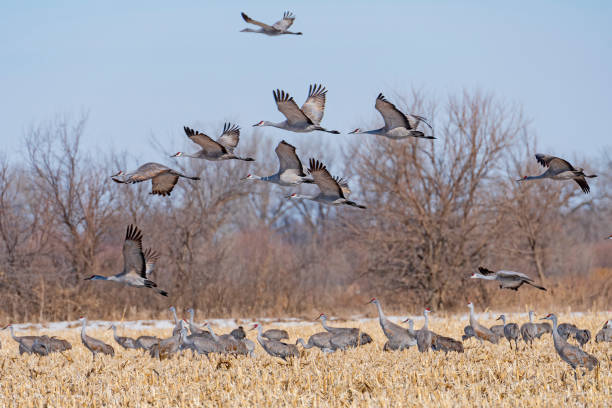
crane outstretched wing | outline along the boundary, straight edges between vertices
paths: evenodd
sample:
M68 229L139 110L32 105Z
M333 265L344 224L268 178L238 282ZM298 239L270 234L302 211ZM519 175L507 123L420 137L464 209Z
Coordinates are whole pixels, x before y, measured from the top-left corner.
M497 275L502 278L518 280L525 280L523 281L533 282L533 279L529 277L529 276L523 273L512 271L501 270L497 272Z
M590 192L590 188L585 178L581 176L582 177L574 178L574 181L579 185L581 189L585 194Z
M292 125L302 125L313 124L309 117L304 114L297 105L293 98L289 94L282 90L277 90L272 92L279 111L286 117L289 124Z
M134 273L143 277L146 278L145 260L142 248L142 233L137 226L130 224L127 228L123 249L124 267L123 273Z
M241 15L245 22L256 25L264 29L264 30L277 31L274 27L253 19L251 18L243 12L242 11Z
M295 19L295 17L291 12L287 11L285 11L282 19L272 25L272 28L282 32L287 30L293 23Z
M381 92L377 97L375 107L380 113L383 117L385 124L386 128L389 130L399 127L403 127L407 129L411 129L410 123L405 115L395 107L395 105L386 100L383 94Z
M302 106L301 110L315 125L319 125L323 117L324 113L326 98L326 94L327 92L326 88L319 84L309 85L309 90L308 97L305 102Z
M495 274L495 272L486 268L482 267L479 267L478 269L480 273L484 275L488 275Z
M237 125L229 123L225 123L224 126L223 132L217 141L217 142L225 147L229 152L233 152L237 146L239 142L240 134L240 127Z
M537 162L544 167L547 167L556 172L567 171L575 171L576 169L567 161L558 157L548 155L540 154L539 153L535 155Z
M330 197L344 198L341 186L338 183L330 174L326 168L327 167L317 160L311 158L309 161L309 166L308 173L312 175L314 181L321 191L323 195Z
M160 174L169 170L169 168L163 165L153 162L149 162L142 165L135 171L129 174L129 177L125 181L125 183L137 183L145 181L153 178Z
M145 274L147 279L155 270L155 265L160 258L160 254L156 251L150 248L146 248L143 253L145 261Z
M184 126L184 130L187 136L195 143L202 147L207 156L208 155L215 156L227 153L227 149L221 144L211 138L207 135L191 128ZM222 135L220 139L224 136Z
M283 140L276 146L275 152L279 160L279 174L289 169L296 170L298 175L305 176L303 169L302 164L299 158L296 153L296 148L292 145Z
M156 195L166 196L170 196L172 191L174 187L178 181L179 176L174 174L168 173L164 173L157 176L152 179L152 190L151 194Z

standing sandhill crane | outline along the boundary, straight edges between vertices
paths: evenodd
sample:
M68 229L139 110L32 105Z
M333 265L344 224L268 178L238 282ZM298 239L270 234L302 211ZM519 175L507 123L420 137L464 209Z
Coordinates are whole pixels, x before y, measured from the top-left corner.
M93 360L95 360L96 354L100 353L108 355L114 356L114 348L100 340L91 337L86 335L86 331L87 319L84 317L80 317L79 321L82 323L81 338L83 345L92 352Z
M304 169L300 160L296 153L296 148L292 145L283 140L276 147L275 152L279 161L279 169L277 173L269 176L260 176L253 174L249 174L242 180L259 180L276 184L282 186L291 186L306 183L313 183L312 179L308 178L304 171Z
M237 328L232 330L230 333L231 336L240 341L244 344L248 352L249 356L253 357L254 353L255 343L249 339L246 338L246 333L243 328L244 327L240 326Z
M320 320L323 328L328 332L334 334L350 332L355 328L339 327L332 327L327 325L327 323L328 317L323 313L322 313L314 320Z
M465 341L470 338L476 338L475 333L472 327L473 326L468 325L464 327L464 333L462 336L462 341Z
M579 330L577 326L571 323L563 323L558 325L557 330L558 334L565 340L566 340L571 336L578 330Z
M172 335L175 336L179 334L183 327L183 321L178 319L176 312L176 308L172 305L169 309L171 312L173 316L175 326L174 326L173 330Z
M472 279L497 280L500 284L500 289L509 289L517 291L523 284L527 284L546 292L546 288L534 284L532 279L527 275L519 272L501 270L496 272L487 269L483 267L479 267L480 273L472 273L471 278Z
M416 126L421 121L431 127L423 117L415 115L406 115L397 109L395 105L386 100L383 94L379 93L376 100L375 107L383 117L385 125L381 128L367 131L363 131L357 128L349 134L372 134L386 137L392 139L398 140L412 137L430 139L435 139L435 136L426 136L423 132L416 130Z
M161 341L161 339L155 336L143 335L144 336L139 336L136 340L136 344L137 348L143 349L143 351L147 351L151 349L151 347L155 345Z
M571 366L574 371L575 380L577 383L576 368L578 366L586 367L590 372L594 367L599 365L599 361L593 356L580 349L579 347L571 345L558 333L557 318L555 314L548 314L544 319L551 320L553 324L552 334L555 348L559 356L567 363Z
M224 334L219 336L215 334L209 322L205 322L205 326L215 342L219 345L221 352L235 355L240 354L244 355L249 354L245 343L239 340L230 334Z
M212 337L210 333L197 327L194 322L194 309L190 308L187 310L190 316L188 323L190 331L192 335L196 335L212 339Z
M311 158L309 162L309 166L308 172L312 175L314 182L321 192L316 195L303 195L294 193L287 197L291 199L308 199L320 203L330 205L347 205L364 209L367 207L356 203L347 199L350 191L345 180L332 177L325 166L317 160Z
M415 333L408 330L398 325L393 323L387 319L383 312L382 307L378 299L372 298L369 303L375 304L377 308L379 317L379 322L384 333L389 340L388 345L390 350L402 350L411 346L417 345L417 341Z
M219 353L223 352L223 351L219 343L210 336L206 337L198 334L192 334L185 337L183 341L183 348L191 349L191 350L200 354L204 354L207 356L211 353Z
M113 336L115 341L125 349L135 349L139 348L137 344L137 340L129 337L125 337L117 336L117 328L115 324L112 324L109 329L113 329Z
M247 161L256 161L249 157L244 158L234 154L234 150L239 142L240 128L227 122L224 126L223 132L217 141L215 141L205 134L187 127L184 127L185 134L195 143L199 145L202 149L194 154L189 154L182 152L178 152L170 157L186 157L199 159L203 159L211 161L236 160Z
M152 288L157 292L163 296L168 296L167 292L156 288L158 284L148 279L147 280L145 259L142 249L142 232L135 226L130 224L127 229L122 251L123 255L124 263L123 271L118 274L109 277L98 275L92 275L84 280L100 280L116 282L133 287L141 287Z
M152 190L150 194L165 196L170 196L173 189L180 177L195 180L200 180L200 177L194 176L187 176L177 171L158 163L150 162L142 165L136 170L129 173L125 173L121 170L117 173L111 176L112 180L118 183L127 184L137 183L149 180L152 180Z
M346 350L349 348L353 348L370 343L374 340L366 333L357 328L354 328L350 331L337 333L332 335L330 341L333 350Z
M269 329L264 332L262 336L267 339L269 340L273 340L280 341L284 339L289 339L289 336L286 330L278 329Z
M499 336L490 330L483 326L477 321L474 311L474 306L472 302L468 302L468 307L470 310L470 325L472 328L474 333L474 337L478 339L482 344L484 340L488 341L492 343L497 344L499 340Z
M32 348L34 343L40 336L15 336L13 326L9 324L9 325L5 326L2 330L9 329L11 336L19 345L19 350L20 354L28 353L27 354L32 353Z
M240 14L245 22L259 26L261 28L256 30L248 28L241 30L241 32L261 33L270 36L275 36L287 34L298 35L302 35L302 32L292 32L288 30L295 20L295 16L290 12L286 11L283 16L282 20L278 21L271 26L261 22L254 20L249 17L243 12Z
M185 338L187 337L187 327L186 329L185 324L181 319L181 329L179 333L169 338L160 340L157 344L153 345L149 350L151 357L160 359L161 360L168 358L175 354L180 350Z
M529 322L523 324L520 328L520 332L523 339L526 344L529 342L530 345L533 346L533 339L537 338L543 334L541 332L538 336L539 331L538 328L534 322L535 312L531 310L529 312Z
M518 350L518 341L520 334L520 330L518 324L514 323L506 323L506 316L503 314L496 319L498 320L502 320L503 324L503 334L509 343L512 350L512 346L511 341L514 340L515 342L515 350Z
M609 320L604 323L604 324L603 328L597 332L595 339L596 343L603 342L612 342L612 324Z
M285 121L276 123L267 121L261 121L254 125L254 127L270 126L298 133L306 133L314 131L321 131L334 134L339 134L338 130L328 130L320 126L324 113L327 89L320 85L314 84L309 87L308 97L300 109L294 99L289 94L282 90L273 91L273 95L279 111L286 117Z
M52 336L53 337L41 336L45 338L44 340L47 349L50 353L53 352L59 352L68 350L72 349L72 345L66 340Z
M313 347L317 347L326 353L330 353L335 351L332 345L331 340L333 333L329 332L320 332L314 334L310 336L306 344L302 338L297 339L295 344L297 345L298 343L302 345L304 349L309 349Z
M269 340L265 339L262 335L262 328L259 323L255 323L250 330L254 330L257 329L257 340L264 350L271 356L280 358L286 361L289 357L299 357L299 353L297 347L292 344L287 344L279 341L273 340Z
M576 169L566 160L553 156L541 154L537 153L535 156L539 164L548 169L545 172L537 176L526 176L516 181L524 181L548 178L556 180L574 180L585 194L590 192L590 188L585 178L593 178L598 176L596 175L587 175L582 168Z

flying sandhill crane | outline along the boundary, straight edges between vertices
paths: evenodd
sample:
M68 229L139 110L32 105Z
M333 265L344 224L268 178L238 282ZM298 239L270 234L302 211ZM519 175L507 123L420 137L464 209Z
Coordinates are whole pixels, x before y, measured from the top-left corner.
M612 323L608 319L601 330L597 332L595 340L597 343L602 342L612 342Z
M114 356L114 348L100 340L91 337L86 335L86 331L87 319L84 317L80 317L79 321L82 323L81 338L83 345L92 352L93 359L95 360L95 356L99 353Z
M259 323L255 323L250 330L257 330L257 340L264 350L271 356L280 358L286 361L288 357L289 358L294 357L299 357L299 353L297 347L292 344L286 344L286 343L274 340L269 340L265 339L262 335L262 327Z
M421 131L416 130L416 127L421 121L431 128L424 117L413 115L406 115L396 108L396 106L388 101L381 92L376 99L375 107L383 117L385 125L381 128L367 131L363 131L357 128L349 134L373 134L397 140L412 137L430 139L435 139L435 136L427 136Z
M483 267L479 267L480 273L472 273L471 278L474 279L495 280L500 283L500 289L509 289L517 291L523 284L527 284L546 292L546 288L534 284L532 279L527 275L519 272L501 270L496 272Z
M286 330L278 329L269 329L264 332L262 336L267 339L269 340L273 340L280 341L284 339L289 339L289 336Z
M152 190L150 194L165 196L170 196L173 189L180 177L195 180L201 180L196 176L187 176L177 171L158 163L150 162L142 165L136 170L126 174L122 170L110 177L114 182L125 184L131 184L151 180L152 182Z
M158 284L148 279L147 280L145 259L142 249L142 233L135 225L128 225L122 251L123 255L124 263L123 271L118 274L109 277L98 275L94 275L84 280L100 280L116 282L133 287L141 287L152 288L161 295L168 296L167 292L156 288Z
M255 161L253 158L247 157L246 158L235 155L234 150L239 142L240 128L227 122L224 126L223 132L216 142L210 137L205 134L187 127L184 127L185 134L195 143L199 145L202 149L194 154L189 154L182 152L178 152L170 157L186 157L198 159L203 159L211 161L236 160L247 161Z
M153 345L149 350L151 357L160 359L161 360L166 359L177 353L179 351L184 340L187 336L187 329L185 324L181 319L181 329L179 333L169 338L160 340L157 344Z
M259 180L276 184L282 186L291 186L303 183L313 183L314 181L307 176L300 160L296 153L296 148L292 145L283 140L276 147L275 152L279 161L279 169L277 173L269 176L260 176L253 174L249 174L242 180Z
M143 351L148 351L153 346L158 343L161 339L155 336L143 335L144 336L139 336L136 340L137 349L138 348L143 349Z
M321 131L336 134L341 133L336 130L328 130L320 126L324 113L327 89L320 85L314 84L309 87L308 97L300 109L294 99L289 94L282 90L276 90L272 92L279 111L286 117L285 121L276 123L267 121L261 121L254 125L254 127L270 126L298 133L306 133L314 131Z
M570 344L558 334L557 318L555 314L548 314L544 319L551 320L553 324L553 329L552 334L555 348L559 356L567 363L571 366L574 371L575 380L577 383L576 368L579 366L587 368L590 372L594 367L599 365L599 361L593 356L587 353L578 347Z
M520 330L518 324L514 323L506 323L506 316L503 314L496 319L498 320L502 320L503 324L503 334L509 343L512 350L512 346L511 341L514 340L515 342L515 350L518 350L518 341L520 334Z
M379 317L379 322L383 331L383 332L388 339L388 348L391 350L402 350L411 346L417 345L416 334L398 325L393 323L387 319L383 312L382 307L378 299L372 298L369 303L375 304L377 308Z
M288 30L295 20L295 16L290 12L286 11L283 16L282 20L278 21L272 25L268 25L264 23L254 20L249 17L242 11L241 15L245 22L259 26L261 28L254 30L255 29L246 28L240 31L243 32L260 33L265 34L269 36L275 36L287 34L298 35L302 35L302 32L292 32Z
M474 311L474 306L472 302L468 302L468 307L470 310L470 325L474 333L474 337L478 339L482 344L484 340L488 341L492 343L497 344L499 340L499 336L490 330L483 326L477 321Z
M117 336L117 328L115 324L113 324L109 327L113 330L113 336L115 341L125 349L135 349L139 348L137 344L137 340L129 337L125 337Z
M308 172L312 175L314 182L321 192L316 195L303 195L294 193L287 197L291 199L308 199L320 203L330 205L347 205L359 208L365 209L366 207L355 202L347 199L349 193L348 184L342 179L332 177L325 166L317 160L311 158L309 162L309 166Z
M244 355L248 354L246 343L239 340L230 334L216 335L213 330L209 322L206 322L204 325L208 330L211 335L213 340L219 345L221 352L235 355L240 354Z
M327 331L323 332L316 333L310 336L307 343L301 338L296 339L296 346L298 343L302 345L304 349L309 349L313 347L316 347L322 350L323 352L328 353L335 351L331 343L332 333Z
M598 176L596 175L587 175L582 168L576 169L566 160L553 156L541 154L537 153L535 156L539 164L548 169L545 172L537 176L526 176L516 181L521 181L534 180L548 178L556 180L574 180L585 194L590 192L590 188L585 178L593 178Z

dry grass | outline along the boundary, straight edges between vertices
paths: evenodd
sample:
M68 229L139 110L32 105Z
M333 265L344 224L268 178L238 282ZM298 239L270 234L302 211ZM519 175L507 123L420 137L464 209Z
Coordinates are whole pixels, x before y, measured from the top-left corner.
M316 349L306 350L300 359L289 363L270 357L257 345L256 358L194 357L188 352L170 360L156 361L137 351L124 351L112 341L112 331L91 330L89 334L113 344L117 353L114 358L103 356L92 362L91 354L81 345L78 329L52 333L73 342L73 349L63 355L58 354L45 358L18 355L17 346L6 334L2 333L0 406L161 406L469 406L608 406L612 403L611 344L590 342L585 349L601 360L600 370L580 377L576 387L570 368L555 353L550 335L539 341L532 349L511 351L505 339L498 345L487 344L480 346L475 340L467 340L465 354L420 353L415 349L397 353L381 352L385 340L377 321L358 324L374 338L374 343L355 350L325 356ZM431 324L433 331L459 338L466 320L434 317ZM577 318L559 318L590 329L594 334L606 317L602 314L590 314ZM304 337L321 330L319 325L287 328L293 341L298 336ZM122 331L123 335L137 336L146 333ZM167 332L152 330L148 334L167 336ZM495 322L483 320L487 325Z

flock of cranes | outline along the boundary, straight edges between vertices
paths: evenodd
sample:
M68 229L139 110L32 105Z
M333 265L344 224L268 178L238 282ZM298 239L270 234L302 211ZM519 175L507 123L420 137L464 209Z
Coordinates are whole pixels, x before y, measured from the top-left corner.
M463 342L473 337L480 342L497 343L504 336L517 351L520 338L527 344L551 332L555 349L561 358L571 366L576 379L576 367L592 370L600 362L580 347L590 341L590 332L569 324L558 325L556 316L552 313L543 318L552 321L552 325L534 322L534 312L529 312L529 321L521 326L508 321L503 313L498 319L504 324L488 328L478 323L472 302L468 304L470 316L461 341L433 332L429 326L430 308L424 309L424 326L416 330L412 319L405 319L408 328L392 322L385 315L379 300L373 297L370 302L377 307L380 326L387 340L383 347L384 351L400 351L415 346L421 351L464 352ZM241 325L227 334L215 334L209 322L199 327L194 321L194 311L189 309L189 322L178 318L175 308L171 308L175 324L171 337L162 339L154 336L126 337L117 335L117 326L111 325L114 341L124 349L142 349L155 358L164 359L184 350L208 356L213 353L254 356L256 348ZM295 193L287 195L288 199L305 199L328 205L367 208L349 199L351 191L345 179L331 174L319 159L310 158L306 169L296 153L296 147L283 140L274 148L280 165L276 174L264 176L249 174L243 180L263 181L285 187L293 187L303 184L316 184L319 194L308 195ZM266 353L284 360L301 356L297 344L305 349L318 348L324 353L332 353L372 343L372 337L358 328L328 326L327 315L321 314L318 318L324 330L309 337L307 341L299 337L291 344L287 331L275 329L264 331L261 324L255 323L250 330L256 330L256 340ZM292 96L284 90L276 89L273 94L277 109L286 119L280 122L260 121L254 127L273 127L296 133L305 133L317 131L339 134L338 130L329 130L321 125L325 111L327 90L322 84L311 84L305 101L300 108ZM169 295L150 279L160 255L151 249L143 249L143 234L137 226L128 225L122 249L124 264L122 272L112 276L93 275L85 280L116 282L127 286L152 289L164 297ZM411 113L404 113L379 93L374 106L384 121L383 127L365 131L356 129L349 133L375 135L397 141L410 138L435 140L433 127L425 117ZM216 162L235 160L250 162L255 158L239 156L236 152L240 138L240 126L227 122L216 141L206 134L186 126L183 130L189 139L201 148L195 153L178 152L170 157L198 159ZM110 177L119 184L131 184L152 180L151 195L170 196L179 179L200 180L198 176L187 175L159 163L149 162L128 173L120 171ZM591 190L585 178L597 177L585 173L582 168L575 168L565 159L536 153L537 162L548 169L541 175L522 178L518 181L550 178L556 180L574 180L585 194ZM19 343L19 352L42 355L69 350L73 347L66 340L45 336L15 336L13 327L8 325L12 338ZM497 281L501 289L517 290L524 284L546 291L525 274L511 271L493 271L482 267L471 278ZM281 20L271 25L257 21L242 13L243 20L260 28L244 28L243 32L258 33L270 36L303 34L289 30L296 18L291 12L285 12ZM86 334L87 318L81 317L81 341L95 359L97 354L115 355L113 346ZM612 326L608 320L595 337L596 341L612 342ZM567 343L570 336L577 340L580 346ZM422 125L432 133L426 135Z
M556 315L549 314L541 320L550 320L553 324L534 322L535 312L529 311L529 321L520 326L516 323L508 322L505 315L500 315L497 320L502 320L503 324L488 328L479 323L474 313L474 305L469 303L470 316L461 341L433 332L429 326L430 308L423 309L424 323L420 329L415 329L413 321L409 318L403 321L410 324L408 328L392 322L384 314L381 303L378 299L372 298L369 303L376 305L381 329L387 340L383 347L383 351L400 351L416 346L419 352L464 352L464 342L473 337L482 344L486 341L497 345L501 338L506 338L511 348L514 340L514 350L518 351L520 339L532 347L535 339L541 338L544 334L551 333L556 352L573 370L577 382L576 369L581 366L586 370L591 370L599 365L599 360L582 348L591 338L590 331L580 329L570 323L558 324ZM177 318L176 308L170 307L175 324L170 337L141 336L133 338L117 335L117 327L112 323L108 329L112 329L115 342L125 350L141 350L148 353L153 358L166 359L184 350L191 350L192 354L204 355L208 357L212 354L255 356L255 343L248 338L244 328L240 326L225 334L216 334L208 321L200 326L194 323L194 309L188 309L189 321ZM294 343L290 342L287 331L279 329L263 330L261 323L254 323L249 330L256 330L256 340L264 351L271 356L285 360L300 357L298 345L305 349L318 348L325 354L356 348L373 342L372 337L357 327L336 327L328 325L328 316L322 313L314 320L319 320L324 330L310 336L307 342L298 337ZM11 336L19 345L19 353L45 356L51 353L69 351L73 346L67 341L56 337L40 336L16 336L12 325L3 328L9 329ZM114 356L116 351L113 346L86 334L87 319L81 316L81 342L92 354L93 361L98 354ZM612 342L612 325L609 319L595 337L595 342ZM579 345L569 344L568 338L573 337Z

